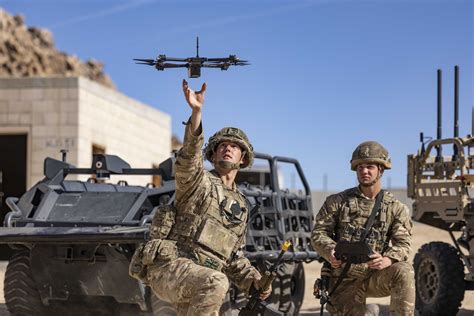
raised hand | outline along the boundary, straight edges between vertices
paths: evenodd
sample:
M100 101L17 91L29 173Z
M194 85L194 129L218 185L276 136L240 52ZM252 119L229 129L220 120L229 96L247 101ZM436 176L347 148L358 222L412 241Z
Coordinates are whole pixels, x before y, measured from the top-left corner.
M187 102L193 111L199 111L201 110L204 103L206 87L206 83L203 83L203 84L200 91L195 91L190 88L189 87L187 81L183 79L182 87Z

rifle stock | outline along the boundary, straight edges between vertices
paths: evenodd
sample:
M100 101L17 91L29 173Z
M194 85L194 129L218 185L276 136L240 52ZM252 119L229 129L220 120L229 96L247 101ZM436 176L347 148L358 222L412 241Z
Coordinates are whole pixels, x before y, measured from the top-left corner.
M275 262L269 269L265 271L262 277L261 285L260 289L253 288L251 296L246 306L241 310L239 314L240 316L251 315L284 315L284 313L274 309L266 302L260 298L261 294L269 289L272 283L276 276L278 268L283 261L283 257L284 253L288 250L291 244L289 241L285 241L283 245L280 253Z

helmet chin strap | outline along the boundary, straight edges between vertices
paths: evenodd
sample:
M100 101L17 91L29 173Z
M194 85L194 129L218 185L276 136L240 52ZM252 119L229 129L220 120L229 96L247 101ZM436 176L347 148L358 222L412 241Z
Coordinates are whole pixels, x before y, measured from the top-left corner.
M217 161L216 165L220 168L224 170L229 170L240 169L240 163L235 163L228 161L221 160Z

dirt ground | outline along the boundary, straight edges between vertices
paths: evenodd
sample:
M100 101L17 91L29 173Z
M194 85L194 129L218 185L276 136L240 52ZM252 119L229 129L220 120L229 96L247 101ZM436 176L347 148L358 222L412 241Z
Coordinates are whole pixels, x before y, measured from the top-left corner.
M317 262L305 264L306 281L305 282L306 287L305 296L301 312L300 315L319 315L320 311L319 306L319 302L312 296L312 289L315 279L318 277L321 265ZM412 261L415 254L422 244L432 241L444 241L450 243L450 238L447 232L421 224L416 223L414 227L413 252L410 260ZM466 291L460 312L457 314L461 316L474 315L474 291ZM5 316L9 314L4 303L3 286L3 276L7 262L0 262L0 316ZM374 303L379 305L380 311L380 315L388 315L389 299L388 297L386 298L368 299L368 303ZM324 315L328 315L326 311Z
M411 255L410 262L413 262L413 258L420 247L424 244L433 241L443 241L448 243L452 243L448 232L415 222L413 232L413 251ZM317 262L313 262L305 265L306 283L305 297L302 308L301 315L319 315L320 311L319 305L319 301L314 298L312 294L312 288L315 280L319 275L321 264ZM460 312L457 314L460 316L474 316L474 291L466 291ZM384 298L369 298L366 303L378 304L380 309L380 315L388 315L390 301L389 297ZM326 312L325 315L329 315Z

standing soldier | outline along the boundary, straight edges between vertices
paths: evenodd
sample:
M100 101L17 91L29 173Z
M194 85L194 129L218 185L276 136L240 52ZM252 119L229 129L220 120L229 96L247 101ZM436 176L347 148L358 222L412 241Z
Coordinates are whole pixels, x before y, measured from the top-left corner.
M391 169L391 161L386 149L376 142L368 141L359 145L352 154L351 169L356 172L359 186L328 197L316 217L311 240L313 246L330 265L326 265L329 271L322 271L330 275L329 300L327 308L332 315L366 315L366 297L378 297L391 296L390 315L413 315L415 298L414 274L412 266L407 261L411 248L411 237L412 223L407 206L396 200L392 194L381 189L381 178L385 169ZM367 236L365 240L374 253L368 263L352 264L344 274L343 272L344 263L334 256L337 242L343 240L355 242L361 240L361 236ZM373 209L379 192L380 207L371 228L364 234L364 228Z
M237 128L229 127L221 129L210 138L204 150L204 155L215 167L211 172L204 170L202 153L203 133L201 120L206 84L197 93L189 88L187 82L183 80L183 89L186 100L193 112L186 125L184 143L175 161L176 200L174 205L157 213L152 221L151 232L152 240L136 252L130 268L131 274L136 276L137 271L158 297L173 304L179 315L217 315L229 288L229 280L247 293L252 286L259 289L261 276L244 256L241 249L244 244L246 236L246 225L249 211L246 198L237 188L234 181L239 169L251 165L253 160L253 148L244 132ZM271 288L260 295L262 299L267 298L271 292ZM146 267L145 272L141 271L140 262ZM135 256L140 258L138 265Z

